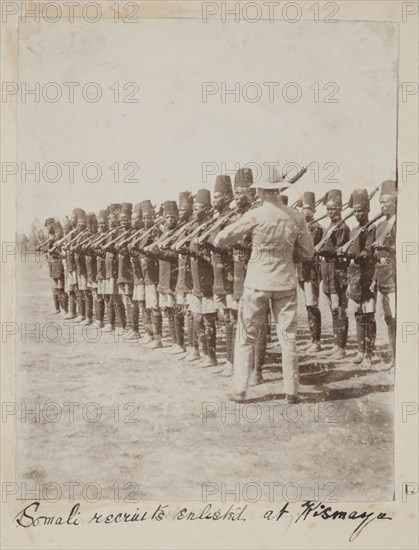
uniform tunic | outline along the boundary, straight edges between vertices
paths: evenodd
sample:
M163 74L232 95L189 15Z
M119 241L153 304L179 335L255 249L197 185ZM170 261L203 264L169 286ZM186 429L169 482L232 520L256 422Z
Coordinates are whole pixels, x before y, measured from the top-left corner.
M374 278L377 282L380 292L385 293L394 293L396 290L396 227L395 218L382 221L376 228L376 241L386 247L384 250L375 250L375 257L376 261Z
M118 284L133 284L134 279L133 278L133 274L132 267L129 254L126 251L118 254L118 278L117 280ZM125 238L127 238L136 231L131 229L126 234Z
M320 268L318 259L314 256L313 259L309 261L303 263L301 267L301 274L302 282L312 282L317 285L319 284L320 272ZM317 222L312 221L308 223L314 246L315 246L321 241L323 234L323 229L321 225Z
M229 249L224 248L219 251L211 251L211 257L214 276L213 294L222 296L229 294L233 294L234 288L234 265L233 252ZM219 233L221 232L221 227L212 233L208 240L211 245ZM217 221L227 216L232 211L226 211L217 218Z
M193 286L192 293L199 298L209 298L213 296L214 275L211 257L211 254L206 250L200 249L198 242L198 235L191 240L190 247L191 257L190 262ZM192 231L201 224L198 222L192 226Z
M174 293L178 278L178 256L176 252L169 250L162 250L155 252L155 254L159 261L159 277L157 290L163 294ZM172 229L161 234L163 239L173 233Z
M359 303L372 299L374 296L370 289L371 284L373 280L375 268L375 263L372 245L375 240L376 229L373 225L363 230L359 226L351 230L350 240L358 234L358 238L350 247L345 255L350 261L348 269L348 297L352 300Z
M350 233L350 229L344 221L338 225L339 222L333 222L327 229L323 238L324 242L320 246L319 255L322 256L320 265L323 284L323 292L326 294L336 294L341 295L346 294L347 286L348 282L347 277L348 260L344 258L338 258L337 253L338 249L348 242Z
M157 285L159 281L159 262L157 258L153 255L149 254L145 254L140 252L140 262L145 284L147 285L152 284ZM142 247L146 247L154 242L160 238L161 232L158 228L155 228L151 234L147 237L145 242L141 240L140 245Z

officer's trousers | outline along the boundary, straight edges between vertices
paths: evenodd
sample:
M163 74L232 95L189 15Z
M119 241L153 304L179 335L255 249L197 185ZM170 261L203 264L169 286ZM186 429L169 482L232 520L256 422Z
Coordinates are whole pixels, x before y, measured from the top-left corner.
M270 307L278 338L282 351L282 365L284 384L284 393L291 395L297 395L298 391L299 376L296 344L297 322L297 289L278 291L263 291L245 288L239 304L238 321L235 350L234 365L234 391L243 393L247 388L249 377L254 365L254 357L255 343L264 323Z

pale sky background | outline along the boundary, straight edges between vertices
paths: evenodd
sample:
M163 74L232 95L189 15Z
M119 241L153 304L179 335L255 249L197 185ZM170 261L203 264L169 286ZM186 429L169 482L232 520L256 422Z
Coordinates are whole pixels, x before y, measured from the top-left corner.
M77 182L69 184L65 176L58 183L34 182L30 175L26 183L17 183L17 231L27 231L34 218L56 217L62 219L76 207L95 212L113 202L137 202L149 198L155 203L168 199L177 199L179 191L207 187L212 191L216 175L203 184L202 163L225 163L233 172L236 163L291 162L333 162L339 165L338 183L322 182L329 172L320 169L320 183L314 183L314 173L310 172L288 193L292 203L304 190L313 189L319 195L332 188L341 188L346 201L352 189L363 187L371 188L396 175L397 25L392 23L340 22L336 24L299 23L294 25L285 22L227 23L179 20L145 20L133 25L102 21L97 24L60 22L56 24L27 22L20 27L19 58L19 79L32 89L34 82L46 83L81 82L72 104L68 103L66 91L59 103L35 102L31 96L18 104L17 162L27 164L57 162L99 163L103 171L102 180L95 184L83 181L79 169ZM226 82L227 87L256 81L263 89L262 100L256 103L242 101L235 103L231 95L224 104L219 93L202 103L202 82ZM137 162L140 166L139 183L113 183L113 173L108 167L115 163ZM134 81L139 83L138 103L115 103L109 85ZM314 102L310 85L320 83L321 99L325 96L322 86L328 82L338 83L337 103ZM99 102L91 104L81 99L80 87L92 80L100 84L104 94ZM286 102L281 95L283 85L295 81L301 89L302 99L295 103ZM274 103L270 103L264 82L280 82ZM373 211L378 211L377 195Z

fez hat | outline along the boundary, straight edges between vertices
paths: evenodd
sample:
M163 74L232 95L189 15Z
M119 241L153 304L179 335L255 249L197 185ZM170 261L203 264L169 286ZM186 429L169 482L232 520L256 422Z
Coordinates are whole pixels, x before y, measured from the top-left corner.
M95 213L91 212L87 214L87 224L90 229L95 229L93 228L97 227L97 219Z
M246 188L250 187L253 183L253 173L251 169L249 168L241 168L239 169L238 169L235 175L234 187L246 187Z
M396 181L392 180L387 180L381 183L380 198L384 195L391 195L396 198L397 194Z
M283 204L287 206L289 201L289 197L287 196L281 195L281 200Z
M114 204L110 204L108 208L109 210L109 216L114 215L117 217L119 217L121 206L119 203L112 203Z
M211 205L211 194L209 190L205 189L199 189L196 194L194 198L194 203L201 203L205 205Z
M349 208L353 208L356 206L368 206L369 208L370 202L368 192L366 189L357 189L352 192L352 193L349 199L349 203L348 204Z
M332 201L339 204L341 207L342 205L342 194L341 190L334 189L329 191L325 194L325 196L323 202L325 206L328 202Z
M47 218L45 221L44 226L47 227L49 225L53 225L55 221L54 218Z
M145 200L141 202L141 210L143 215L146 214L155 214L155 211L153 206L150 200Z
M232 189L232 185L230 176L226 175L220 175L216 177L216 180L214 188L214 193L218 193L216 192L227 194L233 194Z
M100 210L97 217L97 221L99 222L106 223L108 219L108 211L106 210Z
M53 230L54 236L64 235L63 234L63 228L60 222L59 221L55 221L53 225Z
M288 188L290 184L282 179L282 176L277 166L273 166L264 164L262 172L262 176L260 181L256 182L256 187L261 189L270 190L284 190Z
M165 201L163 205L164 209L164 214L167 215L178 215L178 209L176 201Z
M79 208L75 208L73 211L73 214L75 214L77 221L77 222L86 220L86 213L83 209Z
M142 218L142 212L141 203L138 203L134 205L133 211L133 215L137 217Z
M310 191L306 191L308 192L304 192L299 202L300 207L304 206L308 206L312 208L314 211L315 207L315 193Z
M192 208L193 204L193 196L191 192L189 191L179 192L179 207L182 208Z
M124 215L130 217L131 217L132 213L132 203L122 203L121 208L121 216Z

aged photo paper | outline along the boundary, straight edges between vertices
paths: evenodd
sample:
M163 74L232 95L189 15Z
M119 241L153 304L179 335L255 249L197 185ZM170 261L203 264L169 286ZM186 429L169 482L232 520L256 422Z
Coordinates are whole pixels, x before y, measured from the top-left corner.
M110 1L11 1L1 2L1 318L2 331L1 548L155 548L309 548L412 549L418 547L418 251L418 52L419 6L417 1Z

